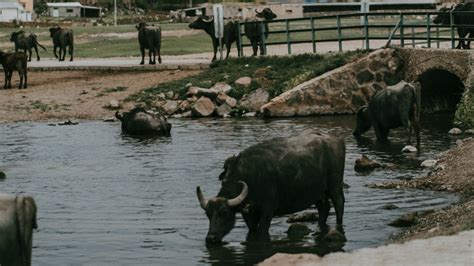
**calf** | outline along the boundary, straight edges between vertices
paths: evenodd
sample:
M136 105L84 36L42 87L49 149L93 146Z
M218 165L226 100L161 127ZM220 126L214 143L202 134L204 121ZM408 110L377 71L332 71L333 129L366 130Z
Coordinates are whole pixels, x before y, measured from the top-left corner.
M27 89L27 58L26 54L22 52L9 53L1 52L0 50L0 63L3 67L5 75L4 89L11 88L11 83L12 73L15 69L19 73L20 79L19 89L23 88Z
M411 144L411 131L413 126L415 131L418 145L420 144L419 111L420 113L420 92L421 88L419 83L411 84L403 81L395 85L376 92L369 101L368 105L360 108L357 114L357 124L353 135L358 138L372 127L373 127L378 141L386 141L390 129L393 129L402 126L407 130L408 139L408 143Z
M4 194L0 194L0 265L15 265L26 266L31 265L33 230L37 228L36 215L37 208L34 199L28 196L16 196Z

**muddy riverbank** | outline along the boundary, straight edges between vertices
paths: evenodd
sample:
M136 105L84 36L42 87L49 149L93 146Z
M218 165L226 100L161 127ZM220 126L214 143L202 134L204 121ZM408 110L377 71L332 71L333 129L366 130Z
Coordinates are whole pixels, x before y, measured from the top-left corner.
M113 72L107 71L54 71L40 72L30 71L28 77L28 88L20 90L16 87L19 81L18 75L14 73L12 81L13 89L0 89L0 123L26 121L53 121L71 119L80 119L95 120L113 116L115 111L107 108L112 99L121 103L125 98L144 89L152 87L162 83L181 79L186 77L200 72L192 70L187 71L175 70L173 71ZM133 107L135 102L122 103L125 109Z

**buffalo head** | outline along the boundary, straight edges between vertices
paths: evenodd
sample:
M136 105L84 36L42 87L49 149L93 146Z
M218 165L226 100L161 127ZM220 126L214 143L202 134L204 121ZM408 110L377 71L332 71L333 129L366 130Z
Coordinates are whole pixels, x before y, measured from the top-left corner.
M189 24L189 28L194 29L204 29L209 28L212 24L214 20L214 17L212 16L199 16L196 20Z
M223 197L214 197L210 199L205 198L202 193L200 187L197 187L197 195L200 205L205 211L210 222L209 229L206 239L206 243L218 243L222 241L223 237L231 231L235 224L236 208L244 201L247 196L248 190L247 184L245 182L239 181L242 186L241 193L237 197L230 199Z
M62 28L58 26L56 27L49 28L50 33L50 37L53 38L53 37L57 31L58 31Z
M450 12L453 11L453 10L455 6L454 5L450 8L446 7L441 8L439 11L438 15L434 18L433 23L438 24L447 25L445 24L450 24Z
M256 14L257 12L256 17L261 18L267 20L272 20L278 17L277 16L270 8L265 8L260 12L259 12L256 10L255 9Z
M358 138L364 133L368 131L370 129L371 125L368 115L367 110L367 106L364 106L360 108L357 114L356 124L356 128L353 133L354 136Z
M138 31L145 28L147 25L147 23L143 22L141 22L135 26Z
M18 37L20 34L24 33L24 31L17 31L19 32L14 32L11 34L10 41L12 42L16 42Z

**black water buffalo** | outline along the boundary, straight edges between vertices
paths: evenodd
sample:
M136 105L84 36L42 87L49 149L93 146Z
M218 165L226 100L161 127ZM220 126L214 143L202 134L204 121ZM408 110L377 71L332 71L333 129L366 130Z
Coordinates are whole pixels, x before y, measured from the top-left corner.
M11 88L11 80L13 71L18 71L20 79L19 89L23 88L27 89L27 57L25 53L21 52L17 52L5 53L0 50L0 63L3 67L5 76L4 89Z
M0 194L0 265L11 265L26 266L31 265L32 259L32 251L33 229L37 229L36 214L37 210L35 202L33 198L29 196L16 196L5 194Z
M456 13L459 12L474 12L474 2L467 3L459 4L450 8L441 8L436 18L432 21L436 24L446 25L450 25L451 23L450 13L452 12L453 16L453 24L458 25L471 25L467 27L461 27L457 26L457 31L460 38L474 38L474 13ZM460 40L456 48L459 49L470 49L470 41Z
M122 131L129 134L134 135L157 135L170 136L171 126L167 121L166 117L160 114L157 114L142 108L134 108L129 112L125 112L121 114L117 111L115 115L122 123Z
M216 59L217 48L219 47L219 39L215 35L214 20L214 16L200 16L193 22L189 24L189 28L195 29L199 29L203 30L211 37L213 45L214 55L211 61L215 61ZM239 56L240 56L239 44L238 29L237 30L238 25L232 21L227 21L224 26L224 35L222 41L223 45L225 45L227 51L226 56L226 60L230 54L232 43L236 42Z
M200 204L210 221L210 225L206 240L210 243L218 243L234 226L236 213L240 212L249 229L249 237L268 237L268 231L273 217L292 213L306 209L313 204L317 206L319 213L319 226L324 233L329 229L326 223L330 207L329 198L335 207L338 231L342 232L344 206L343 181L345 158L345 145L344 140L305 130L302 134L289 138L275 138L247 148L238 155L228 158L224 164L224 170L219 177L222 186L217 196L206 200L198 186L197 195Z
M46 52L46 48L39 43L35 34L31 33L28 35L23 31L17 31L19 32L14 32L11 34L10 41L15 43L15 50L17 53L19 49L24 50L24 53L27 54L27 50L29 55L28 61L31 61L32 53L32 48L34 48L37 56L37 61L40 61L40 58L38 50L38 46L40 46Z
M419 121L421 88L419 83L411 84L404 81L376 92L372 97L367 105L360 108L357 114L357 124L353 135L358 138L372 127L373 127L378 141L385 142L387 138L389 130L402 126L407 130L408 139L408 143L411 144L411 136L412 126L415 131L418 146L420 143L420 130Z
M160 53L161 47L161 27L152 25L148 25L144 22L140 22L136 27L138 31L138 37L140 48L142 59L140 63L142 66L144 63L145 49L149 49L149 64L156 64L156 55L158 55L158 62L161 64L162 61ZM153 60L151 59L153 54Z
M244 28L245 34L251 43L253 50L253 55L256 56L257 54L258 48L260 45L260 54L263 55L264 50L263 52L262 34L261 21L263 20L265 32L263 38L268 38L269 27L267 21L271 21L277 17L276 13L275 15L270 8L264 8L260 13L255 9L256 14L256 18L252 19L247 19L246 22L255 22L251 23L245 24Z
M66 53L66 49L68 46L68 50L70 57L70 61L73 61L74 41L73 31L70 29L63 28L59 27L53 27L49 29L50 33L50 37L52 38L53 42L54 50L53 50L55 57L60 59L58 60L60 61L64 61L65 59ZM59 57L58 56L56 52L56 51L59 46Z

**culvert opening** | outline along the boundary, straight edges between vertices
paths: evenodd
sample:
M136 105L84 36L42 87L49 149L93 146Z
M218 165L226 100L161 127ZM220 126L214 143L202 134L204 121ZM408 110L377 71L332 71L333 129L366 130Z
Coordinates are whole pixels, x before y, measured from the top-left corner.
M464 89L464 84L458 77L450 72L443 70L429 70L420 76L418 79L421 85L421 113L428 114L439 113L443 112L454 113L461 99Z

